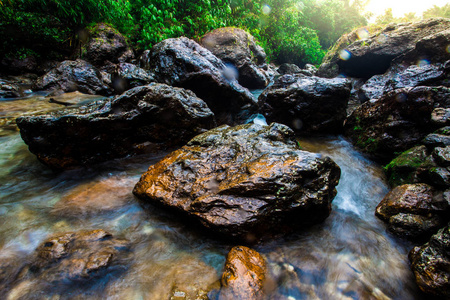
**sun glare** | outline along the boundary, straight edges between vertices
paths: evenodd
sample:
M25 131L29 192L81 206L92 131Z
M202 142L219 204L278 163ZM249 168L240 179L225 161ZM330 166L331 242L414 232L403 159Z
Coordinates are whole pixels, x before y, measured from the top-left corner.
M370 1L365 10L373 13L375 17L384 13L387 8L392 8L393 16L396 17L403 17L407 13L411 12L416 13L416 16L421 16L424 11L434 6L435 5L439 6L443 6L449 3L449 0L436 0L422 1L400 0L370 0Z

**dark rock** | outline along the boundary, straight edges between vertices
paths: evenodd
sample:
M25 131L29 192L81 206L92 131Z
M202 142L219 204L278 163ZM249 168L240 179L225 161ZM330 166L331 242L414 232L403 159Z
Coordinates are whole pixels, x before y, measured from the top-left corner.
M28 56L18 59L20 58L9 58L3 57L1 61L1 63L3 71L7 71L8 74L18 75L26 73L35 73L36 70L38 66L38 63L36 57L32 55L28 55Z
M450 226L446 226L431 237L429 242L419 247L415 247L409 254L409 258L411 262L411 268L415 276L416 282L421 290L426 293L444 299L450 299Z
M431 119L432 123L436 125L437 126L443 126L450 125L450 108L437 108L432 111Z
M437 64L431 65L427 64L422 66L414 65L410 66L404 70L399 70L399 67L392 68L383 75L376 75L370 78L359 90L359 99L363 102L372 99L378 99L385 93L397 89L409 87L424 86L435 86L448 85L444 81L450 77L450 69L444 67L444 64L438 63Z
M23 140L28 144L30 151L36 155L43 163L55 168L68 168L79 165L85 165L141 152L179 145L187 141L192 137L215 126L214 116L205 103L190 91L161 84L152 84L132 89L114 99L97 101L86 106L35 116L22 117L17 119Z
M103 66L108 61L113 63L126 62L132 59L134 55L130 48L129 48L125 37L115 29L108 25L103 23L99 23L89 29L89 37L86 45L83 46L83 55L82 57L93 64L98 67Z
M277 70L279 74L283 75L288 74L294 74L299 73L301 72L301 68L298 66L294 64L288 63L284 63L280 65L280 66Z
M422 173L429 167L437 167L432 160L428 159L428 153L427 149L424 145L420 145L407 150L398 156L394 159L388 164L384 167L389 182L391 186L396 186L405 184L410 183L417 183L422 182L420 175Z
M37 248L35 259L31 265L30 271L41 280L51 283L60 283L78 281L86 282L93 278L104 276L105 273L113 271L116 268L123 268L121 261L125 259L129 252L130 244L127 240L123 240L115 238L109 233L100 229L99 230L75 232L61 234L50 238L45 241Z
M262 47L256 44L254 37L242 29L231 27L225 27L216 29L204 35L200 41L201 45L212 52L216 56L226 63L230 63L237 68L239 75L238 81L242 86L253 89L258 89L266 87L269 83L270 79L266 71L265 64L266 55Z
M0 98L15 98L23 96L23 93L21 93L21 90L19 86L15 84L14 84L3 82L0 81Z
M51 90L55 93L60 92L68 92L79 91L83 93L90 94L110 95L112 93L112 89L104 82L99 70L89 63L79 59L75 61L66 60L62 62L56 67L38 79L33 89L42 90Z
M395 234L414 240L421 240L429 238L429 237L448 222L448 217L446 216L450 210L450 204L441 193L434 194L431 186L419 183L420 184L406 184L395 188L385 196L376 209L376 215L381 219L388 223L389 230Z
M433 43L429 41L443 40L448 39L448 29L450 26L450 20L441 18L429 19L414 23L390 24L383 29L370 34L368 38L361 38L360 32L365 29L358 29L348 35L342 37L324 59L322 64L319 69L318 76L329 77L334 77L340 74L345 74L350 77L369 78L377 74L382 74L386 72L394 59L416 49L421 53L426 46ZM450 59L450 53L445 51L446 45L442 49L435 50L440 52L441 59L432 62L443 62ZM347 51L347 57L342 58L341 51ZM449 45L445 42L441 44Z
M152 82L155 82L154 75L153 73L130 63L120 63L116 64L106 64L101 70L105 72L110 76L111 85L116 93L120 94L129 89L140 86L146 85Z
M298 133L306 135L317 133L333 134L341 132L344 121L347 115L346 111L350 93L350 81L338 78L332 79L328 79L316 77L310 77L303 75L284 75L276 80L276 82L262 93L258 99L261 113L266 117L268 122L277 122L285 124L291 127Z
M443 147L450 146L450 127L445 127L433 133L429 134L422 140L422 144L423 144L428 147L426 148L432 149L436 147Z
M433 150L432 154L435 160L439 166L448 167L450 166L450 146L445 146L447 147L437 147Z
M410 148L419 142L429 133L436 129L435 125L431 122L431 114L434 109L438 107L449 107L450 88L441 87L434 88L428 87L417 87L413 88L398 89L384 95L376 101L366 102L355 110L347 119L344 127L345 135L351 139L354 144L365 152L382 159L392 159L395 153L402 152Z
M427 170L427 181L431 184L442 188L446 188L450 187L450 172L448 168L442 167L436 167Z
M138 59L139 63L139 67L145 69L149 69L150 67L150 60L151 50L144 50L142 54L140 55Z
M265 259L257 252L249 248L242 246L237 246L232 248L228 254L225 265L225 269L222 275L222 287L218 299L223 300L246 299L250 299L254 300L259 299L264 299L264 291L263 289L267 273Z
M192 40L182 37L183 38L169 39L165 40L157 44L153 47L150 61L151 68L155 73L155 77L158 81L192 90L196 95L207 103L209 108L213 111L219 124L235 124L242 123L257 111L257 102L248 90L239 85L219 58L215 56L208 50L204 48Z
M250 124L233 127L223 126L209 131L194 138L184 147L170 154L158 163L150 167L134 188L133 193L141 199L154 204L170 208L201 222L206 228L225 235L240 238L250 242L271 232L281 232L323 221L331 213L331 202L336 193L335 187L339 181L340 169L330 158L321 158L316 154L299 150L292 130L281 124L274 123L269 126Z

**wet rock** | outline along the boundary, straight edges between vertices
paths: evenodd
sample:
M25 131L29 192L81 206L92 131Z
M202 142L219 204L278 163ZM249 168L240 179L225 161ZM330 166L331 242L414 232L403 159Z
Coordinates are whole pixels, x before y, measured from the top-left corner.
M438 193L434 194L432 187L426 184L406 184L395 188L385 196L376 209L376 215L381 219L388 223L389 230L395 234L401 236L414 240L421 240L429 238L429 237L448 222L448 217L446 217L450 209L450 204L446 198L442 194Z
M431 184L438 187L445 188L450 187L450 172L449 168L441 167L436 167L434 168L430 168L427 173L427 181Z
M65 92L79 91L86 94L110 95L112 93L112 89L105 83L99 70L89 63L79 59L75 61L66 60L62 62L56 67L38 79L34 87L37 90L52 90L54 94Z
M157 81L192 90L196 95L207 103L209 108L213 111L219 124L235 124L242 123L255 113L257 109L256 99L251 95L249 91L238 84L230 70L224 65L220 59L213 55L210 51L191 40L184 37L164 40L153 47L150 59L151 70L154 70Z
M252 89L260 89L265 87L269 84L270 78L266 72L267 68L265 60L266 55L262 47L256 44L254 37L242 29L230 27L216 29L204 35L200 40L200 44L226 63L230 63L237 68L239 75L238 81L243 86Z
M443 126L450 125L450 108L437 108L432 111L431 119L432 123L436 125L437 126Z
M74 91L76 92L71 92L65 93L58 95L53 96L49 96L45 98L50 103L54 103L59 104L65 106L73 106L85 104L98 100L104 99L104 97L102 96L87 94L80 93L79 91Z
M299 134L306 135L317 133L333 134L341 132L345 118L347 106L350 95L350 82L345 79L328 79L316 77L310 77L303 75L284 75L276 80L276 82L262 93L258 99L261 113L266 117L268 122L277 122L285 124L291 127Z
M145 69L150 69L150 60L151 50L144 50L142 54L140 55L138 59L139 63L139 67Z
M448 36L447 32L450 25L450 20L441 18L429 19L414 23L390 24L380 30L370 33L365 28L361 28L341 38L327 55L319 69L318 76L327 77L334 77L340 74L345 74L350 77L369 78L377 74L381 74L385 73L394 59L416 49L421 53L423 52L420 45L429 45L431 40L445 40ZM434 62L443 62L450 59L450 54L445 50L447 46L443 46L443 48L435 51L440 51L440 55L443 59ZM346 51L346 55L342 55L342 51Z
M450 254L450 227L446 226L431 237L429 242L419 247L415 247L409 254L409 258L411 262L411 268L415 276L416 282L421 290L426 293L444 299L450 298Z
M301 69L300 67L294 64L288 63L284 63L280 65L280 66L277 70L278 73L282 75L289 74L293 74L300 73Z
M58 169L90 164L146 151L150 151L182 144L197 134L201 133L215 126L214 116L205 103L190 91L161 84L152 84L132 89L114 99L100 100L85 106L42 115L22 117L17 119L23 140L28 144L30 151L36 155L41 162Z
M433 157L439 166L447 167L450 166L450 146L445 146L447 147L436 147L433 151L432 153Z
M101 229L96 230L67 233L61 234L50 238L43 242L36 250L36 256L31 265L30 270L36 277L49 283L67 283L75 281L79 281L86 282L93 278L103 276L107 273L123 268L124 261L129 254L130 243L126 240L114 238L111 234Z
M112 211L116 211L132 201L133 200L131 192L135 182L134 178L118 177L109 177L111 178L102 179L80 185L63 195L61 199L55 205L51 212L55 215L60 216L66 216L80 218L81 216L92 215L104 212Z
M354 111L347 119L344 128L345 135L351 139L354 144L365 152L382 159L392 159L396 152L402 152L410 148L419 142L429 133L435 130L436 128L431 121L431 114L434 109L438 107L449 107L448 98L450 94L450 89L443 87L418 87L414 88L398 89L388 93L376 101L366 102Z
M450 146L450 127L445 127L438 130L433 133L427 135L421 142L423 144L428 147L426 148L432 149L436 147L443 147Z
M102 68L111 78L111 84L114 89L116 93L120 94L129 89L136 87L145 85L155 81L153 73L130 63L120 63L116 64L108 64Z
M104 23L99 23L88 29L88 41L83 47L83 58L98 67L103 66L108 61L113 63L126 62L134 58L134 55L131 49L130 49L124 36L111 26Z
M424 145L420 145L407 150L395 158L388 164L384 167L389 182L391 186L396 186L405 184L410 183L417 183L422 182L420 175L425 172L426 169L432 167L436 167L436 165L432 159L429 159L429 154L426 147Z
M372 99L377 99L387 92L397 89L409 87L424 86L435 86L448 85L445 80L450 79L450 69L445 65L441 63L430 65L431 64L420 65L412 65L402 71L400 67L395 66L382 75L376 75L370 78L358 91L359 99L363 102Z
M223 300L230 299L264 299L264 293L263 289L267 271L265 260L258 252L244 246L237 246L232 248L228 254L225 265L225 269L222 276L222 287L218 299Z
M274 123L269 126L250 124L233 127L223 126L209 131L194 138L184 147L170 154L158 163L150 167L135 186L133 193L142 200L177 211L198 221L207 228L216 232L246 240L250 242L271 232L282 232L323 221L331 212L331 202L335 195L340 173L339 167L329 158L320 158L315 154L299 150L292 130L281 124Z

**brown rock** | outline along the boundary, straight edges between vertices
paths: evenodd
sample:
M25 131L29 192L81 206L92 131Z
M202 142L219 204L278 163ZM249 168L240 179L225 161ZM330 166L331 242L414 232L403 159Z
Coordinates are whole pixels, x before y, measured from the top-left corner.
M232 248L228 254L224 270L221 281L222 283L222 288L219 295L219 300L246 299L264 299L264 293L263 288L267 273L265 259L257 252L244 246L237 246Z
M192 139L187 145L165 157L162 161L150 167L135 186L133 193L140 198L154 204L170 208L199 221L209 229L223 234L248 240L253 240L274 231L278 232L321 222L328 216L331 210L331 202L336 194L335 188L340 176L340 169L329 157L321 158L316 154L300 150L297 145L294 134L287 126L274 123L269 126L250 124L233 127L224 126L211 130Z

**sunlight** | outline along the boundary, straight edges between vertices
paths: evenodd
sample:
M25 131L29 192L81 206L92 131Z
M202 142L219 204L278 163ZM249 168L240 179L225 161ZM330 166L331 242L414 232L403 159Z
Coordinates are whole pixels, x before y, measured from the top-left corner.
M373 13L375 17L379 15L382 15L387 8L392 8L393 16L396 17L401 17L405 14L411 12L416 13L416 16L421 16L424 11L430 8L434 5L441 6L448 4L448 0L439 0L421 1L399 0L394 1L390 0L370 0L370 1L366 8L366 11Z

